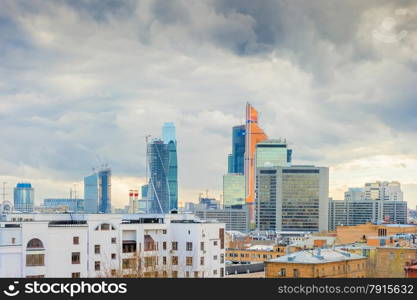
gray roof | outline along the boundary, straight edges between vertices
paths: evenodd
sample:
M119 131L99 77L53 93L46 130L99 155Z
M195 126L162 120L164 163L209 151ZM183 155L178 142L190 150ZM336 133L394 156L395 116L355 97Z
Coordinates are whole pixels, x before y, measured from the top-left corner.
M274 259L268 260L268 262L293 263L315 264L332 262L362 259L366 258L366 257L344 251L332 249L317 249L313 250L308 250L296 252L291 254L279 257Z

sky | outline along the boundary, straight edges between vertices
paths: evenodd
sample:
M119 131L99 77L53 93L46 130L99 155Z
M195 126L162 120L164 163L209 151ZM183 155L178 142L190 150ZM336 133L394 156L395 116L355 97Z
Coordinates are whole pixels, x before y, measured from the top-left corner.
M365 182L380 180L399 180L411 208L417 205L417 6L416 0L358 0L344 1L322 0L257 0L124 0L53 0L1 0L0 8L0 182L6 182L6 198L12 198L12 188L18 181L29 181L34 185L37 205L45 198L69 196L69 189L75 187L79 196L83 193L83 177L90 174L93 168L106 163L112 168L113 206L120 207L128 203L128 190L145 184L145 135L160 137L163 122L174 122L177 128L180 202L196 201L200 192L219 198L222 187L222 176L227 170L227 156L231 151L231 127L243 123L245 103L249 101L259 110L262 126L271 138L286 137L294 151L294 163L330 167L330 196L340 200L348 186L363 186Z

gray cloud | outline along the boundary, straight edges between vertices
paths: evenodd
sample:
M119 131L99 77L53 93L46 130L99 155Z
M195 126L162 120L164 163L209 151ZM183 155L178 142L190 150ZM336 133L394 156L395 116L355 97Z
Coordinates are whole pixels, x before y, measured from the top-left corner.
M221 190L221 175L226 171L226 156L230 152L231 126L243 122L245 101L250 101L260 110L262 123L271 137L285 136L291 141L296 161L335 167L332 177L334 188L367 180L365 161L381 156L393 158L392 168L403 165L400 180L413 184L416 137L416 89L417 7L413 1L355 1L335 3L331 1L224 1L217 0L197 1L186 0L166 1L6 1L0 3L0 141L0 159L1 175L22 178L44 177L46 181L55 179L67 182L78 181L102 160L110 164L118 177L144 177L145 135L159 136L163 122L172 121L176 123L179 143L180 183L184 191ZM393 16L399 21L395 32L407 31L407 36L396 43L386 43L373 39L372 32L379 28L384 19ZM363 169L354 179L346 177L344 171L361 162ZM378 171L382 180L391 174L388 164ZM47 184L43 183L39 198L48 195ZM408 10L408 15L395 16L397 8Z

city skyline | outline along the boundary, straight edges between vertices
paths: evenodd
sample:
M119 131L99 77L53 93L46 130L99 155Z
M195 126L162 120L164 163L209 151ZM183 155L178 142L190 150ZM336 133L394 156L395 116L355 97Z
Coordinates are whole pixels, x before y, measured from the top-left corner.
M271 138L285 137L294 151L294 164L311 164L330 167L330 196L341 200L346 189L378 180L400 181L410 207L417 206L416 101L416 74L417 6L411 1L399 1L394 5L387 1L371 1L356 4L340 3L340 8L329 13L328 1L319 1L313 5L304 3L301 11L297 9L298 2L261 1L255 6L249 1L234 2L222 1L173 1L163 6L159 1L129 2L118 5L101 2L92 7L75 2L33 1L26 3L5 0L0 5L0 73L4 79L0 85L0 120L3 145L0 150L0 180L7 182L8 199L12 200L12 190L17 182L29 181L35 189L36 205L46 198L67 196L74 183L78 183L78 195L83 195L82 178L90 173L93 166L106 162L112 169L112 203L119 208L128 203L128 191L145 184L145 135L157 136L163 122L173 122L177 126L179 177L179 203L197 201L199 193L209 188L211 196L218 197L222 189L222 177L227 171L227 156L231 151L231 128L244 122L244 105L248 100L260 111L262 126ZM387 18L395 18L397 26L391 33L406 31L407 35L401 40L388 42L373 36ZM289 11L299 19L297 28L292 28ZM201 162L210 162L202 169Z

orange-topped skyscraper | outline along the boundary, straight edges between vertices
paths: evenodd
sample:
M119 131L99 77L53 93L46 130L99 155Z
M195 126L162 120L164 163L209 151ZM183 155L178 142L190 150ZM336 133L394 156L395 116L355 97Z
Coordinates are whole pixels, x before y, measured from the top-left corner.
M245 153L245 173L246 197L246 203L249 209L249 221L250 225L254 224L255 217L254 213L255 213L255 172L256 171L255 160L256 144L264 141L268 139L268 137L263 130L258 124L258 112L251 104L247 103L246 108L246 130Z

